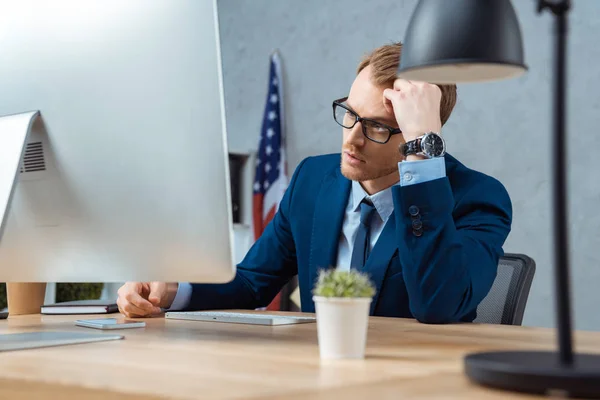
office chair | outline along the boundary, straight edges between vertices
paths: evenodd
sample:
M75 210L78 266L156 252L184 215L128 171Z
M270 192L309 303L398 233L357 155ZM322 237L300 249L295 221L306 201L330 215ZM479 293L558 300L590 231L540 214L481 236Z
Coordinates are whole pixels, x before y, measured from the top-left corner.
M474 322L479 323L515 325L521 325L523 316L535 270L535 261L531 258L522 254L505 254L499 261L497 275L489 292L477 308L477 316Z

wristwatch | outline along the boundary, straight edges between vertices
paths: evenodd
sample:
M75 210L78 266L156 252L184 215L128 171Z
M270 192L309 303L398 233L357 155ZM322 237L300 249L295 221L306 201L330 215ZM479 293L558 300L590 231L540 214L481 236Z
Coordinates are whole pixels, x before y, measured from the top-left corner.
M404 156L413 155L423 156L427 158L435 158L444 156L446 152L446 145L442 136L434 132L429 132L413 140L400 145L400 151Z

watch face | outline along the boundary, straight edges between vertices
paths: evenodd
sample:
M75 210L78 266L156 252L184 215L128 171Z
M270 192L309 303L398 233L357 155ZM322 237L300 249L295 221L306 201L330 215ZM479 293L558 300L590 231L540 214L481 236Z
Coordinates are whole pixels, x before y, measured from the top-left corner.
M440 135L433 133L429 133L424 136L421 142L421 147L423 152L430 157L439 157L445 154L445 143L443 139Z

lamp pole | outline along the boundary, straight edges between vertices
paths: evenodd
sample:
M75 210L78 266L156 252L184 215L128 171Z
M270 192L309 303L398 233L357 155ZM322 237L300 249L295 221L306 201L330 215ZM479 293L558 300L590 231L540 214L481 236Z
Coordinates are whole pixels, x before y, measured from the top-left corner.
M566 79L567 13L570 8L570 0L551 1L547 0L538 0L538 14L548 9L555 15L555 33L556 37L554 53L554 110L552 162L553 170L554 233L555 281L559 356L561 364L570 366L573 362L571 308L569 270L569 237L567 190L567 160L568 154L566 136Z

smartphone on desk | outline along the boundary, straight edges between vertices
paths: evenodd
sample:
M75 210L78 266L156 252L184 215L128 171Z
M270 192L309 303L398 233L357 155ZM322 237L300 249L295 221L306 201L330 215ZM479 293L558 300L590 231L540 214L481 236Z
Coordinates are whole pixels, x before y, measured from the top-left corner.
M78 326L104 330L124 329L145 327L146 323L142 321L120 320L113 318L103 318L105 319L100 319L78 320L74 323Z

